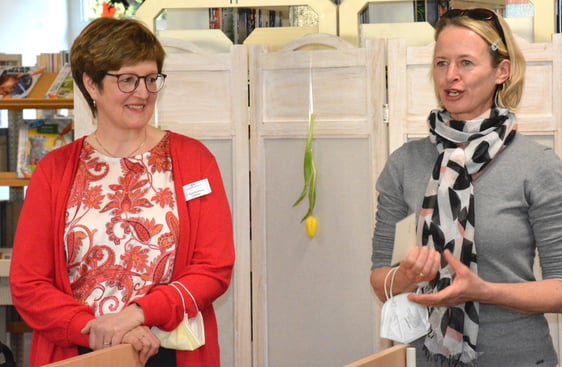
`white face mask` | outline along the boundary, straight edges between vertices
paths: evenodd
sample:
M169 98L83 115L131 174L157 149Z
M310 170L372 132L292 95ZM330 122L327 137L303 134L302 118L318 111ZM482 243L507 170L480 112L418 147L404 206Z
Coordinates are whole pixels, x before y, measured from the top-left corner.
M177 288L176 284L182 287L191 298L197 310L196 317L188 318L187 312L185 312L183 321L172 331L164 331L156 327L152 327L151 331L159 338L161 346L169 349L186 350L192 351L200 347L205 344L205 336L204 321L201 313L193 296L185 286L179 282L171 282L170 286L174 287L178 292L182 300L183 309L185 310L185 301L182 292Z
M428 319L428 311L426 307L407 300L407 294L400 294L391 298L384 303L381 314L381 337L393 340L400 343L407 344L427 334L430 327Z
M383 305L381 313L381 327L380 331L381 337L395 341L400 343L407 344L429 333L430 327L427 307L410 301L409 302L407 293L392 296L392 288L394 280L398 267L390 270L385 278L384 287L386 293L387 287L386 285L389 274L393 271L390 289L390 296L386 294L387 300Z
M201 312L198 312L196 316L188 319L187 314L186 314L184 319L177 328L172 331L168 332L163 331L155 327L150 330L159 338L161 346L169 349L186 350L194 350L205 344L205 339L203 318Z

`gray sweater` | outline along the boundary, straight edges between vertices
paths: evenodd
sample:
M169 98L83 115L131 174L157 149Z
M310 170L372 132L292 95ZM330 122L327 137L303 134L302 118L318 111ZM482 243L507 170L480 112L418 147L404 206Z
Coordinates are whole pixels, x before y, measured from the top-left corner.
M562 278L562 164L553 151L518 133L514 140L487 168L473 184L475 203L475 238L479 276L489 282L521 282L534 281L533 264L537 248L543 278ZM419 212L431 171L438 153L434 145L426 138L407 143L393 153L377 181L378 201L376 224L373 241L372 269L390 265L393 245L395 223L409 214ZM490 304L480 304L480 325L476 350L481 353L477 362L478 367L527 367L531 366L552 367L558 364L546 320L543 315L531 315L512 312ZM427 361L423 352L418 348L417 367L438 366L442 364ZM412 343L419 348L423 341Z

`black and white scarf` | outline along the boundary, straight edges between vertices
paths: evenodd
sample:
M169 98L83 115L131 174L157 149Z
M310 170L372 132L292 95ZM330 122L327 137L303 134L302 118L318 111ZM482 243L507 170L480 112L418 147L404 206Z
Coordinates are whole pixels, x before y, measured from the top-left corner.
M436 145L439 155L435 163L422 205L417 229L418 243L431 247L442 253L446 248L473 272L477 273L476 246L474 242L475 220L472 175L482 171L495 156L512 141L516 131L515 115L505 109L495 107L491 109L490 118L466 121L453 121L447 111L433 110L428 117L431 141ZM459 365L472 365L477 357L476 347L479 322L479 302L467 302L450 308L440 307L431 308L429 320L431 325L431 331L425 339L424 345L426 352L438 359L443 358L452 362L460 362ZM438 292L451 284L454 276L448 264L442 262L441 268L435 279L421 289L425 293Z

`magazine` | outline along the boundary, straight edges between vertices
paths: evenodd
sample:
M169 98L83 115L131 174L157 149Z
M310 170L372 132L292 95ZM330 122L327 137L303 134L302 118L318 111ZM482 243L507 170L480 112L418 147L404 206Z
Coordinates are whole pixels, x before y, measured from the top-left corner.
M14 66L2 70L0 76L0 99L19 98L26 98L43 73L43 68L33 67Z
M18 146L17 165L16 176L19 178L30 178L38 162L49 152L59 147L69 143L73 140L73 121L69 118L48 118L50 119L24 120L19 129Z
M51 85L44 98L55 99L73 99L73 80L71 71L70 64L65 64L60 70Z

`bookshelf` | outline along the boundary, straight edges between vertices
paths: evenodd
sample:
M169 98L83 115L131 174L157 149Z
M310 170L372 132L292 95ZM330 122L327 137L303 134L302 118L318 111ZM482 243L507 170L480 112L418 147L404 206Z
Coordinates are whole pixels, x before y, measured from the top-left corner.
M74 99L47 99L43 97L56 77L57 73L51 73L45 72L32 90L27 98L19 99L0 99L0 109L4 109L8 110L8 122L10 131L13 132L9 142L10 156L16 157L17 149L17 126L18 121L22 120L22 110L26 109L45 110L73 109L74 103ZM0 186L19 187L27 186L29 179L17 178L14 171L7 172L0 172ZM16 165L9 162L10 169L14 169Z
M367 0L344 0L339 7L339 36L355 45L360 46L364 39L381 38L404 38L413 40L413 45L420 45L432 42L433 29L429 23L425 26L415 23L424 23L426 22L388 23L385 27L377 28L378 24L361 24L361 15L370 4L409 4L411 1L393 0L389 2L380 0L371 1ZM530 42L550 42L552 35L556 30L553 3L549 0L536 0L532 2L534 9L534 15L531 26L534 39ZM504 9L511 0L452 0L448 3L454 8L483 7L500 10Z
M317 32L332 34L337 34L338 15L337 14L337 6L332 0L228 0L146 0L138 9L135 16L146 23L155 32L155 20L165 9L188 9L235 8L287 8L293 6L309 6L318 16L318 21ZM271 29L280 28L293 28L291 27L271 27Z
M45 71L26 99L0 99L0 110L8 110L8 163L8 171L0 171L0 186L10 187L10 202L0 202L1 236L0 250L11 247L19 213L23 199L23 190L29 183L29 179L16 177L16 166L19 122L23 119L23 109L47 110L74 109L74 99L45 99L45 95L58 73ZM30 331L29 327L22 322L11 307L11 300L6 280L9 269L9 259L1 259L0 264L0 291L1 297L0 306L0 336L8 333L12 334L11 345L19 364L23 365L24 343L23 334Z
M48 110L65 109L73 109L73 99L47 99L43 97L58 74L45 72L32 90L27 98L19 99L0 99L0 109L6 109L12 111L16 111L24 109L44 109Z
M23 190L29 183L29 179L25 178L18 178L16 172L18 149L18 143L19 127L23 120L23 110L27 109L42 110L46 110L73 109L74 103L73 99L46 99L44 96L53 81L58 76L56 72L49 73L45 72L38 81L31 91L27 98L19 99L0 99L0 109L7 110L8 120L7 136L6 147L4 147L6 156L6 164L0 171L0 187L8 187L10 192L10 198L8 202L1 202L0 207L2 208L0 216L2 219L0 235L0 248L11 247L17 219L23 198Z

